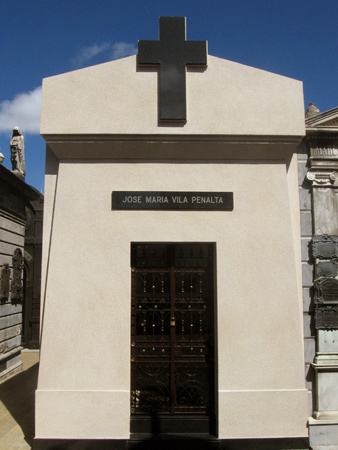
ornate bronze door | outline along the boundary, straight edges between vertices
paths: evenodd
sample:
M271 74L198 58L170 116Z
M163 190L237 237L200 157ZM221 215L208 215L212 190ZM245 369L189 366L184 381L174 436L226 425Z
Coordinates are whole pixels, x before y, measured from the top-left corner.
M131 414L159 413L164 414L198 414L209 415L212 408L213 377L213 307L213 246L208 244L133 244L132 249L132 277L131 366Z

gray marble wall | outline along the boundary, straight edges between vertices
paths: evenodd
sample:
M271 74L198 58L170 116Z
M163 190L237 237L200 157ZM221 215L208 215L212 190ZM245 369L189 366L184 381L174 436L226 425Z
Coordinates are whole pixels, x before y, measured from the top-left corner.
M0 300L0 379L12 374L16 371L21 369L22 365L20 356L21 350L22 314L22 302L11 302L11 293L8 298ZM13 271L13 262L12 260L15 249L20 248L23 253L25 230L25 222L17 217L0 208L0 270L4 264L8 264L11 272L11 278Z
M302 144L299 149L298 158L299 188L301 223L301 238L302 260L303 288L303 308L304 330L305 366L306 385L309 392L309 416L312 416L314 408L315 393L314 378L314 372L310 364L314 361L316 349L316 337L314 323L314 310L312 290L313 282L313 262L310 249L310 242L313 234L312 213L311 182L307 180L306 175L308 168L308 149L306 145Z

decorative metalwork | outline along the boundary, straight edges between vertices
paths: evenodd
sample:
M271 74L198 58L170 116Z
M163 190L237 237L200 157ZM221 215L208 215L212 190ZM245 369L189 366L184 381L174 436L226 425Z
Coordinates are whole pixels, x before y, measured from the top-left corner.
M327 330L338 329L338 305L317 305L315 312L315 323L316 329L325 329Z
M21 302L23 299L23 285L22 281L23 261L22 249L18 248L14 250L14 255L12 259L13 263L13 276L11 284L11 298L12 302Z
M10 271L9 264L5 263L2 268L0 278L1 276L0 283L0 300L4 302L8 300L9 296L10 286Z
M204 411L208 405L208 364L203 357L204 361L194 362L178 362L175 367L176 391L176 408L178 412L191 413L198 411ZM194 353L198 356L198 351Z
M209 364L211 352L210 343L212 302L211 293L211 273L208 269L210 256L207 245L167 245L165 252L161 244L153 244L153 249L140 247L147 244L141 244L133 250L140 256L134 258L135 266L149 266L150 262L144 257L147 252L151 255L151 260L156 261L159 255L166 260L167 268L132 268L132 321L131 325L132 335L131 358L131 410L133 414L154 412L172 414L207 414L209 410L210 396L210 369ZM179 267L186 266L188 259L192 268Z
M317 261L316 266L316 274L318 278L314 281L315 293L315 325L316 329L338 329L338 281L335 277L337 276L338 237L338 236L325 234L323 235L317 235L313 237L312 244L313 256L321 260L326 259L326 261Z

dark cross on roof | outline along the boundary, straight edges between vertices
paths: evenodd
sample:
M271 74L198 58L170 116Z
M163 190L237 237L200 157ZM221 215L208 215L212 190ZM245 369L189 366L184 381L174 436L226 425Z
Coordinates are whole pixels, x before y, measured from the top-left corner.
M142 66L156 65L160 66L159 81L159 120L175 120L186 121L186 65L207 67L207 41L186 41L186 17L161 17L160 22L159 41L145 40L140 40L138 44L138 64Z

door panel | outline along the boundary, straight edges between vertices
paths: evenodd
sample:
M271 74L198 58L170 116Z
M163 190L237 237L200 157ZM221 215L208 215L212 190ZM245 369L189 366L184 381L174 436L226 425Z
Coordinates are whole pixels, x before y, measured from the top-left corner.
M131 414L159 413L174 414L210 414L211 386L210 379L213 373L213 334L212 330L213 316L212 269L212 252L207 244L136 244L132 250L132 285L131 362ZM160 267L150 268L153 264Z

